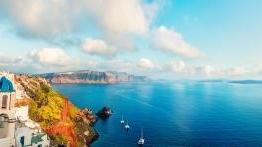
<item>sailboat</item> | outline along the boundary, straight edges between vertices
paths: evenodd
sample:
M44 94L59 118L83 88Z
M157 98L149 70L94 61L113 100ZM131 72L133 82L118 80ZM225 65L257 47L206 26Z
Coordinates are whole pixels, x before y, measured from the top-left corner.
M128 125L128 121L126 121L125 129L129 130L128 129L131 127Z
M122 114L122 118L120 122L122 124L124 124L125 120L124 122L123 116Z
M138 141L138 145L144 145L145 140L143 136L143 129L141 129L141 135L139 140Z

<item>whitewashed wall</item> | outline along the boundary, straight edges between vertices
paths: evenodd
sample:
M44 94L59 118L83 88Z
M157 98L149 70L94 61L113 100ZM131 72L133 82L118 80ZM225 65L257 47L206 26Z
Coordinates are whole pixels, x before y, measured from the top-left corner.
M24 145L26 146L31 144L31 141L32 133L31 129L30 129L26 127L21 127L23 128L17 128L15 134L16 141L17 145L15 146L19 147L23 147L22 146L20 142L20 139L23 135L24 137Z
M23 121L25 121L29 119L28 113L28 109L29 109L28 105L26 106L16 107L16 110L15 117Z

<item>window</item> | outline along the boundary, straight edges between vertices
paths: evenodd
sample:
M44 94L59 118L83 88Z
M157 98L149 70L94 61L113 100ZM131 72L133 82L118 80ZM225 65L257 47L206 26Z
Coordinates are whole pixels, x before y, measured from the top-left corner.
M5 109L7 108L7 104L8 96L6 95L5 94L2 98L2 108Z

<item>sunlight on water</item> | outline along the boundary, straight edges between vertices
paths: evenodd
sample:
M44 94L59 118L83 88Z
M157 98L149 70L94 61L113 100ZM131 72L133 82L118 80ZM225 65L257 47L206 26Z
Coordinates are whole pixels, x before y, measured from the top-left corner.
M90 107L96 111L105 105L109 106L113 109L114 113L108 120L100 120L96 123L95 127L101 136L92 146L135 146L140 132L140 128L143 127L146 140L146 146L219 146L230 145L234 146L245 145L251 146L261 144L262 136L262 98L261 85L214 83L188 82L174 83L152 82L146 83L127 83L111 85L87 85L83 84L61 85L55 85L55 88L70 98L72 102L81 107ZM131 128L129 132L125 132L119 122L123 113L124 119L128 119L129 124Z

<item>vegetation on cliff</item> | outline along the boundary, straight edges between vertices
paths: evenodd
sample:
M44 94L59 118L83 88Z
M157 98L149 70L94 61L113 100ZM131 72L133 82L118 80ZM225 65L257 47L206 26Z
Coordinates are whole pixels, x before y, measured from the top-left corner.
M68 144L71 146L82 146L89 143L96 135L93 130L91 126L95 119L91 111L87 111L90 113L86 113L86 111L79 109L67 100L67 98L63 96L52 88L45 79L37 77L23 76L17 76L17 82L21 84L29 98L30 98L29 105L29 117L33 120L39 123L45 132L51 137L52 141L52 145L64 144Z

